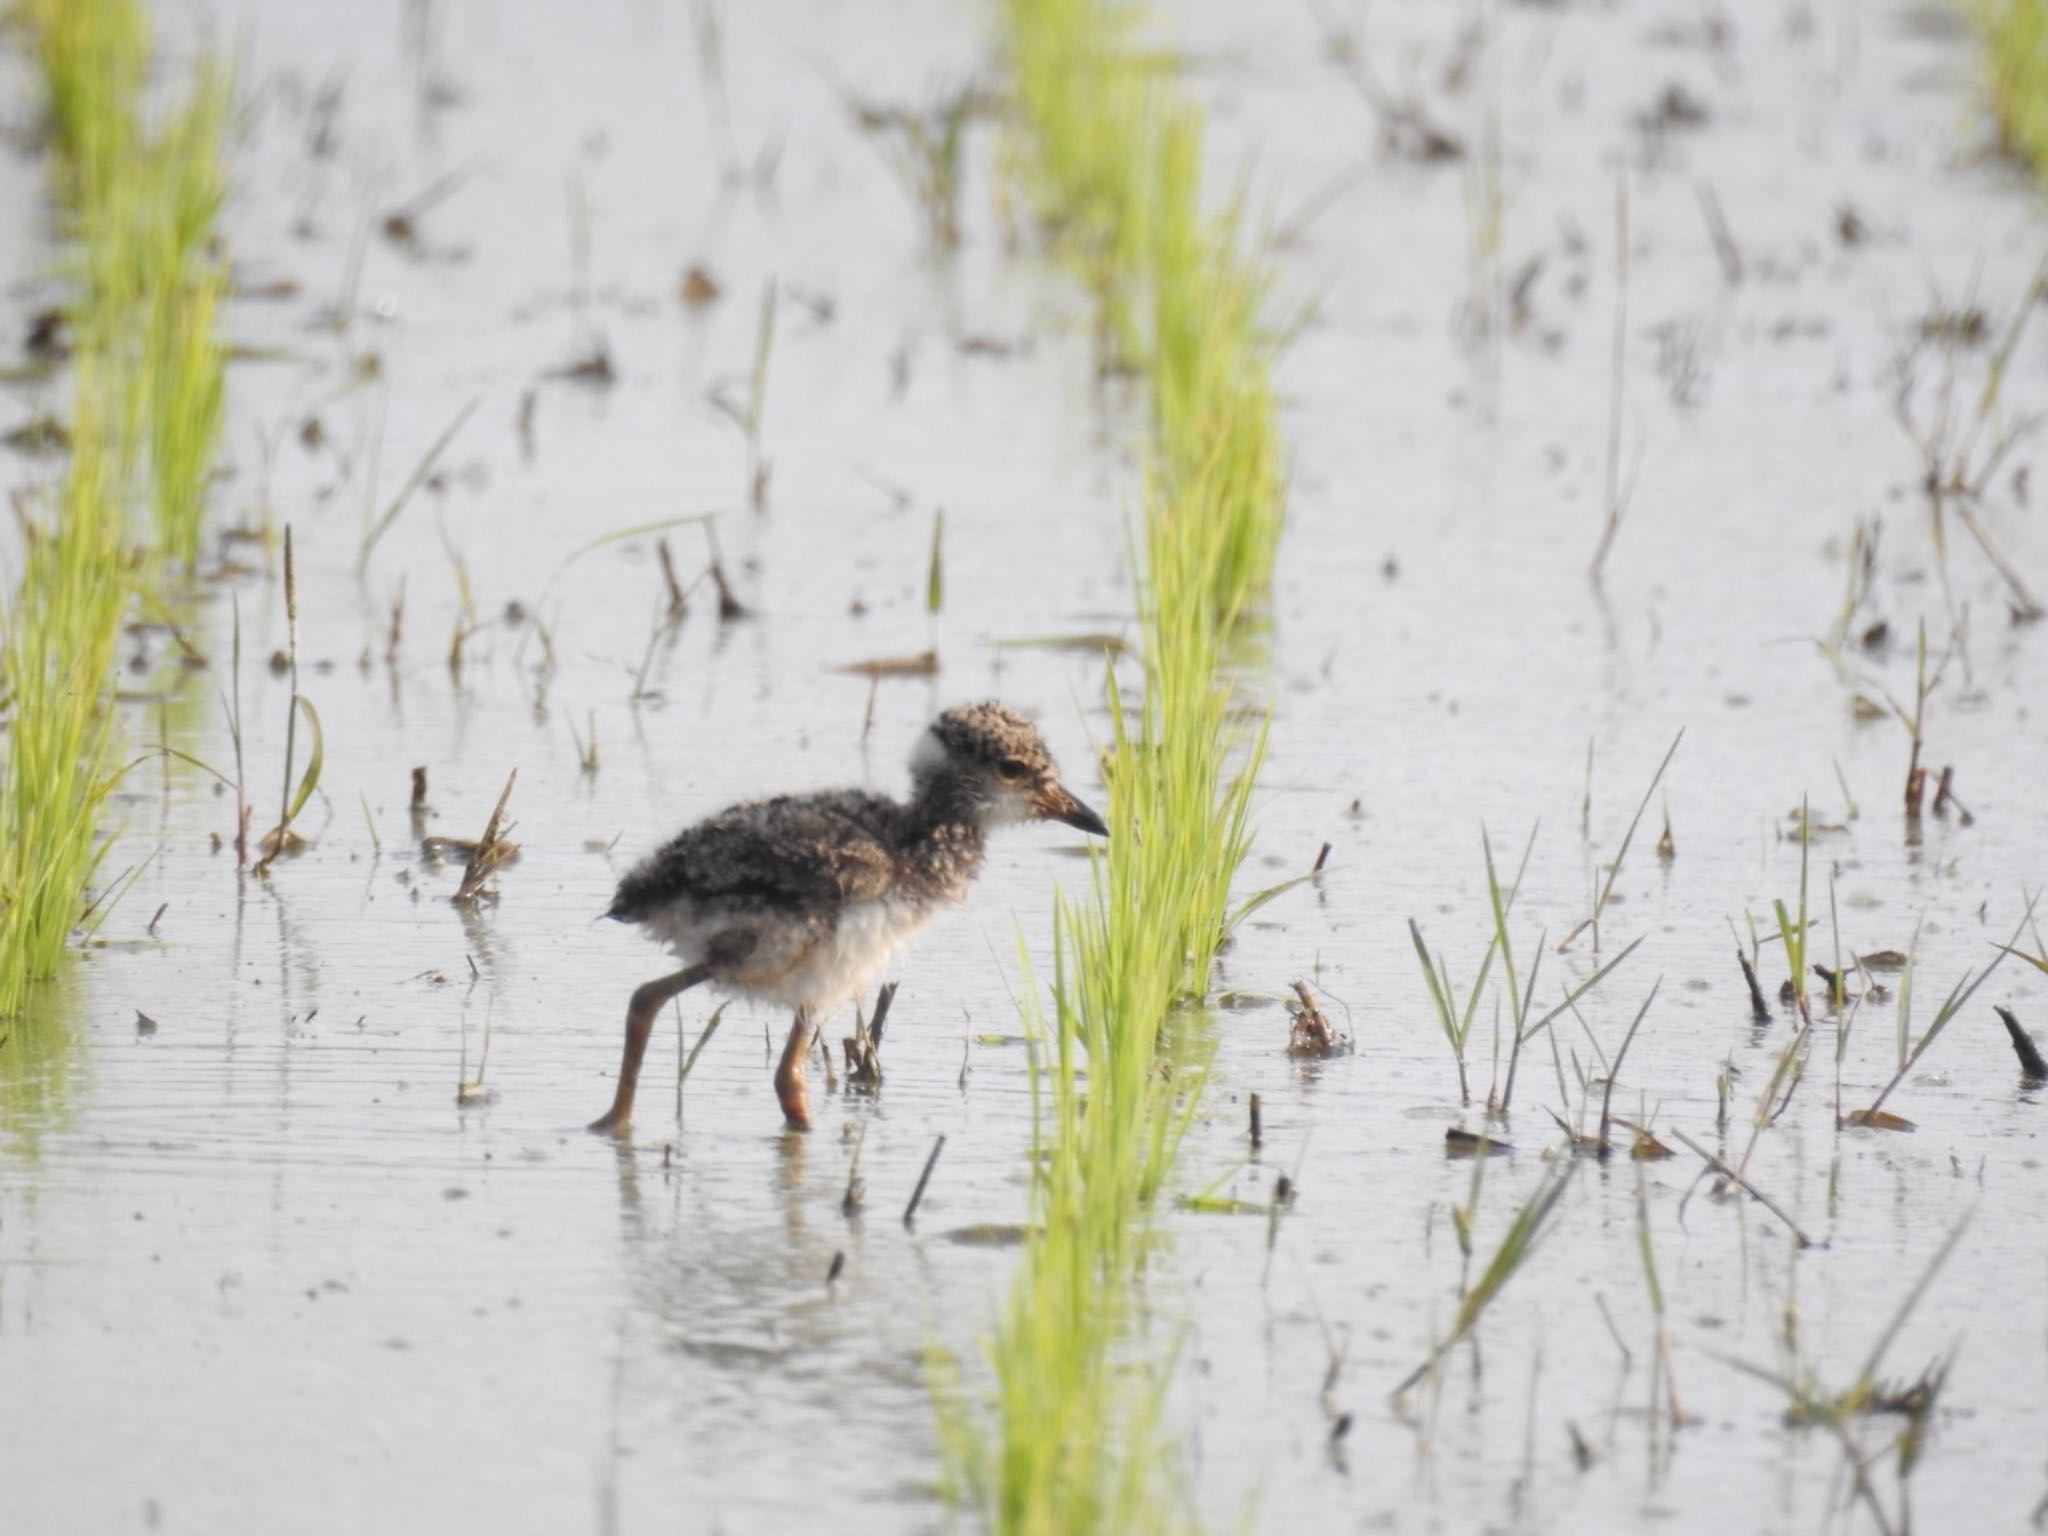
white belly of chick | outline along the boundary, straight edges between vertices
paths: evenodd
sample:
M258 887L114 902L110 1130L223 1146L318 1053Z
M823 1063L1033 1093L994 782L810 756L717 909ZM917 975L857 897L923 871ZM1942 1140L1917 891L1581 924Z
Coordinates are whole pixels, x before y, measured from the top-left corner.
M807 1007L820 1014L830 1012L865 991L892 954L928 924L937 909L925 904L888 899L858 903L844 910L830 929L817 933L808 944L783 946L765 941L742 969L741 983L748 996L790 1008Z

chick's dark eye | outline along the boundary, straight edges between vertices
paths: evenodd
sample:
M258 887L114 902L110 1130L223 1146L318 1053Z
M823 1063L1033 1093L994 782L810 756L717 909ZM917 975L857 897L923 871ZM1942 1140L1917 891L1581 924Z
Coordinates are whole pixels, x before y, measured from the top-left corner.
M1005 782L1012 783L1020 781L1026 777L1028 770L1026 764L1020 760L1012 758L1001 760L997 765L998 776Z

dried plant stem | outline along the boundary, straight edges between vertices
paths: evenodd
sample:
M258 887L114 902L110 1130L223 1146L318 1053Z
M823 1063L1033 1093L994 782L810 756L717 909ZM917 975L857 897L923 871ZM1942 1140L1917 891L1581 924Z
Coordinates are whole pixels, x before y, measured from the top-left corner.
M1787 1228L1803 1249L1822 1246L1809 1236L1773 1201L1738 1171L1683 1132L1674 1129L1672 1135L1705 1161L1711 1170L1743 1189L1761 1204Z

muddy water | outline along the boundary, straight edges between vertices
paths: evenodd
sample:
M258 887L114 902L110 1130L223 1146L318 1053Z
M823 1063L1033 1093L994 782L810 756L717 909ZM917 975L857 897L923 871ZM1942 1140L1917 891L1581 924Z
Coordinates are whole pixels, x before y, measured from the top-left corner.
M853 129L846 97L921 105L990 66L989 18L957 7L753 8L722 18L727 118L707 109L690 17L648 5L335 8L273 0L216 16L257 88L228 227L244 278L296 291L242 303L222 524L291 523L300 559L302 676L328 747L305 853L238 882L232 797L183 765L131 776L112 868L151 861L48 1006L1 1054L0 1337L12 1506L22 1529L775 1529L807 1514L874 1531L941 1525L925 1348L972 1350L1007 1285L1024 1204L1028 1093L1014 1001L1016 936L1043 959L1051 885L1083 878L1063 834L1012 835L974 897L905 959L879 1098L830 1098L810 1138L784 1138L765 1082L774 1017L735 1008L673 1109L674 1039L657 1042L635 1143L622 1152L576 1129L607 1102L624 996L661 958L595 915L624 863L688 817L758 789L852 780L899 788L908 744L937 703L994 692L1039 712L1075 778L1089 784L1099 661L1004 640L1127 631L1136 402L1093 380L1084 303L1008 246L989 129L972 137L961 251L938 256L882 145ZM1925 1527L2015 1526L2044 1495L2040 1119L1987 1005L2041 1023L2041 980L2008 963L1889 1101L1917 1133L1836 1132L1831 1039L1749 1171L1824 1248L1801 1253L1762 1208L1696 1195L1685 1159L1645 1171L1684 1429L1649 1416L1652 1335L1631 1165L1580 1168L1550 1236L1431 1394L1387 1398L1454 1316L1470 1166L1440 1152L1465 1111L1404 930L1412 916L1468 980L1487 933L1481 824L1507 860L1541 822L1515 919L1521 966L1579 920L1671 736L1687 732L1602 921L1602 949L1645 943L1517 1079L1512 1156L1487 1166L1476 1223L1483 1256L1545 1173L1554 1124L1663 978L1615 1091L1616 1110L1717 1146L1715 1076L1733 1065L1733 1149L1790 1028L1752 1026L1727 927L1797 894L1789 812L1811 797L1816 951L1868 951L1921 941L1914 1024L2011 929L2038 874L2041 629L2008 623L2005 588L1955 522L1937 560L1893 366L1938 302L2002 326L2035 268L2042 226L2032 192L1974 149L1967 42L1930 13L1885 7L1745 8L1718 31L1658 9L1374 7L1364 58L1472 146L1498 122L1499 244L1489 251L1486 158L1426 164L1390 152L1312 13L1176 13L1220 185L1254 165L1255 210L1280 232L1276 301L1306 315L1282 369L1295 488L1266 674L1277 715L1251 884L1284 877L1332 842L1324 880L1261 912L1227 955L1210 1108L1187 1149L1183 1184L1263 1202L1283 1170L1300 1188L1269 1252L1266 1220L1175 1211L1147 1293L1156 1342L1183 1346L1170 1415L1209 1522L1383 1528L1817 1528L1846 1487L1836 1441L1782 1426L1783 1397L1731 1361L1848 1384L1954 1223L1971 1218L1956 1255L1883 1360L1889 1378L1956 1356L1911 1497ZM250 792L268 808L282 779L284 619L275 553L241 543L185 620L212 667L130 721L233 771L219 699L239 604ZM1853 689L1910 699L1919 620L1939 653L1968 636L1928 706L1927 749L1977 816L1901 824L1904 732L1852 716ZM1600 523L1609 413L1615 174L1627 168L1632 235L1621 458L1635 488L1602 595L1583 579ZM604 535L708 511L748 620L721 625L707 584L672 633L651 539ZM464 915L419 835L476 836L512 769L519 858L494 904ZM1885 525L1867 625L1891 625L1852 685L1822 656L1858 518ZM768 282L778 289L765 411L766 511L749 511L747 444L710 397L743 399ZM1281 992L1312 978L1358 1051L1314 1066L1286 1060ZM1845 1105L1867 1104L1896 1064L1890 1001L1859 1015L1843 1067ZM2048 536L2005 472L1983 515L2021 572L2048 585ZM942 673L878 689L835 668L937 643ZM947 606L934 634L921 605L933 512L945 508ZM431 481L361 550L435 438L475 401ZM377 225L444 176L458 179L401 249ZM2038 409L2043 339L2026 336L2012 366L2010 409ZM1542 963L1541 1008L1593 967L1586 939ZM913 1235L898 1216L937 1134L948 1143ZM141 637L135 690L177 683L163 637ZM1719 200L1741 271L1732 283L1701 214L1702 185ZM708 557L695 525L667 532L686 581ZM553 378L604 342L612 384ZM693 261L723 289L700 311L677 296ZM1470 1047L1477 1091L1492 1078L1489 1003ZM12 208L35 205L34 166L0 170ZM1263 1096L1266 1145L1247 1158L1247 1093ZM840 1212L856 1139L867 1208ZM490 1032L483 1098L457 1103ZM408 812L411 767L428 768L430 809ZM1653 857L1667 801L1677 857Z

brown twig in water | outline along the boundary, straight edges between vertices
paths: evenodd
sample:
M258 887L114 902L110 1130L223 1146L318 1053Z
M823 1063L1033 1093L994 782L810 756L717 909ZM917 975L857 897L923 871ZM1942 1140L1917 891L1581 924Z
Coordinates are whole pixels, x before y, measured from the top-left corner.
M908 1230L914 1229L914 1218L947 1138L944 1133L939 1133L924 1166L902 1218L904 1227Z
M862 1021L857 1009L855 1035L842 1041L849 1087L878 1088L882 1080L879 1052L884 1024L899 984L892 982L883 985L878 991L873 1019Z
M885 984L878 989L874 1013L867 1026L868 1033L875 1049L879 1050L882 1040L885 1023L900 984L892 981Z
M671 624L682 621L687 611L687 602L685 592L678 579L669 543L665 537L657 540L657 552L668 595L667 617Z
M1944 815L1947 806L1954 805L1962 826L1974 825L1975 816L1954 793L1953 784L1955 770L1953 765L1946 765L1941 770L1932 809L1937 816Z
M1397 157L1427 163L1456 160L1465 156L1465 145L1455 132L1440 125L1418 98L1397 98L1382 84L1366 59L1359 37L1349 25L1323 15L1319 6L1310 4L1324 38L1324 54L1358 93L1378 122L1383 146Z
M748 618L749 610L737 598L726 576L714 529L706 523L706 535L711 547L712 556L709 572L718 596L718 617L721 624Z
M1736 953L1748 990L1754 1020L1761 1024L1768 1024L1773 1017L1760 985L1754 966L1745 952L1738 946Z
M2021 1025L2012 1011L2000 1005L1994 1005L1994 1010L2005 1026L2025 1077L2036 1082L2048 1079L2048 1065L2028 1033Z
M405 578L402 572L392 604L384 657L387 667L394 667L399 657L403 634L405 591Z
M850 1220L858 1213L862 1206L865 1187L860 1172L860 1159L867 1123L863 1120L856 1138L846 1187L842 1200L842 1215Z

